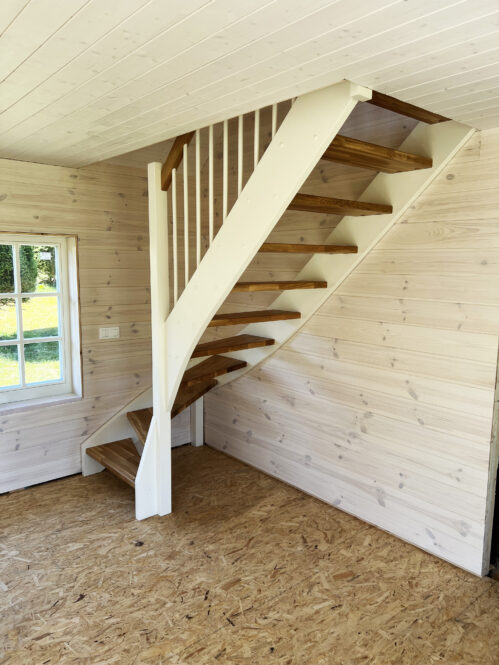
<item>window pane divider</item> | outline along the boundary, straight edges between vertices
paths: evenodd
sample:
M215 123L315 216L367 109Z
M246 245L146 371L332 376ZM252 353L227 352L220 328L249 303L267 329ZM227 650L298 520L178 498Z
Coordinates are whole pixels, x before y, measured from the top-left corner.
M55 336L53 337L42 337L24 338L23 343L25 344L34 343L63 341L63 336ZM21 340L18 338L14 339L6 340L0 340L0 346L16 345L21 343Z
M24 338L24 344L36 343L47 342L51 342L62 341L62 336L58 336L56 337L52 337L30 338Z
M61 291L51 291L49 292L44 292L22 293L13 292L9 293L0 293L0 299L22 298L43 297L52 297L61 296Z

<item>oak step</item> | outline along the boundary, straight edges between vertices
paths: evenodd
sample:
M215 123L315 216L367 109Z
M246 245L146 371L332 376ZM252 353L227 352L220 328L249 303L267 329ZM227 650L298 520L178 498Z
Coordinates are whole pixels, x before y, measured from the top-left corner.
M328 214L359 216L382 214L391 214L393 210L391 205L380 204L320 196L304 194L297 194L288 207L289 210L295 210Z
M356 254L359 249L355 246L327 245L306 244L296 243L264 243L258 251L268 253L293 253L312 254L316 253L329 254Z
M256 282L237 282L232 291L241 292L274 291L294 290L303 289L316 289L327 288L327 282L318 280L314 281L278 281Z
M136 474L140 463L140 457L132 440L130 438L92 447L86 449L86 453L91 457L104 466L112 473L129 485L134 487Z
M208 358L197 365L187 370L184 374L181 385L190 386L208 379L213 379L217 377L247 367L247 361L216 355Z
M449 118L395 98L385 94L376 91L372 91L372 98L368 103L417 120L429 124L433 124L448 121Z
M243 334L199 344L196 347L192 355L193 358L237 351L274 345L276 340L248 334Z
M401 151L370 143L338 134L323 154L322 159L364 168L373 169L387 173L395 173L430 168L432 167L432 159L414 154Z
M189 386L181 384L174 402L171 413L171 417L173 418L196 401L211 389L217 385L217 381L214 379L208 379L210 380L201 381Z
M152 407L150 407L132 411L127 413L127 418L137 434L140 441L145 445L147 435L153 415L153 411Z
M300 312L279 310L272 310L242 312L235 312L215 315L208 325L208 327L214 327L262 322L267 322L302 318Z

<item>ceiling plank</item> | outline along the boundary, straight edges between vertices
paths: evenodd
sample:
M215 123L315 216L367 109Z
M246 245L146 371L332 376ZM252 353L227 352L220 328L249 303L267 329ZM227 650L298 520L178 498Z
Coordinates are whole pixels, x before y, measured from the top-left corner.
M0 47L2 54L0 61L0 80L4 79L35 51L55 34L59 28L79 12L79 10L87 4L88 0L38 0L34 2L29 2L17 15L0 37Z

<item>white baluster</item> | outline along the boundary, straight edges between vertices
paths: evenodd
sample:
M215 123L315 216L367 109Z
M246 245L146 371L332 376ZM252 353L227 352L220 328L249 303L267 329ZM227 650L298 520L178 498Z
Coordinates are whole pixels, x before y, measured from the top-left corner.
M178 299L178 265L177 242L177 207L176 184L176 169L172 169L172 176L171 190L172 194L172 239L173 261L173 300L175 305Z
M223 122L223 181L222 204L222 221L226 221L225 220L227 216L228 200L228 123L226 119Z
M189 207L188 198L188 145L184 143L183 150L183 177L184 199L184 288L186 287L189 280L189 227L188 220L189 214L188 205Z
M238 195L240 195L242 190L243 174L243 117L241 114L238 118L238 162L237 183Z
M210 246L213 240L214 224L214 204L213 181L214 177L213 172L214 168L213 159L213 125L210 125L209 130L209 244Z
M254 170L258 164L259 158L259 146L260 124L260 111L259 109L255 111L254 130Z
M199 266L201 258L201 179L200 156L200 132L198 128L196 131L196 172L195 176L196 186L196 267Z
M272 107L272 138L274 138L276 132L277 124L277 104L273 104Z
M167 251L166 252L166 262L167 284L166 298L167 298L166 315L167 317L173 306L172 302L170 300L170 284L172 281L170 261L168 248L169 240L169 190L164 192L165 210L165 219Z

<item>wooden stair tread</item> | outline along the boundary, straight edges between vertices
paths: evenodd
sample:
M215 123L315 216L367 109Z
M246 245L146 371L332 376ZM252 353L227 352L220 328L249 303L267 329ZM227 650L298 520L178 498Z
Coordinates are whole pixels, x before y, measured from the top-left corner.
M432 167L432 159L394 149L381 146L341 135L337 135L323 155L322 159L346 164L359 167L373 169L387 173L395 173L430 168Z
M132 440L130 438L92 447L86 449L86 453L91 457L104 466L112 473L129 485L134 487L136 474L140 463L140 457Z
M304 253L311 254L315 253L334 254L354 254L358 252L358 248L355 246L349 246L317 244L285 243L264 243L259 250L260 252L285 253Z
M371 104L417 120L429 124L435 124L449 120L449 118L395 98L385 94L376 91L372 91L372 98L367 102Z
M153 407L149 407L133 411L127 413L127 418L130 423L136 432L143 445L145 443L153 414Z
M171 417L173 418L196 401L210 390L217 385L217 381L214 379L208 379L210 380L200 381L192 385L181 384L174 402L171 413Z
M298 193L293 199L287 210L295 210L327 214L361 216L383 214L391 214L393 210L391 205L381 204L313 195Z
M285 320L302 318L300 312L293 311L275 310L267 309L269 310L239 312L235 312L215 315L208 325L208 327L214 327L232 325Z
M276 340L254 335L244 334L199 344L196 346L192 355L193 358L219 354L224 353L274 345Z
M272 291L276 291L306 289L314 289L327 288L327 282L318 280L312 281L298 280L300 281L284 281L238 282L233 289L233 291L238 292Z
M202 381L209 379L213 379L217 377L243 368L247 366L247 361L216 355L208 358L197 365L187 370L184 374L181 385L190 386Z

